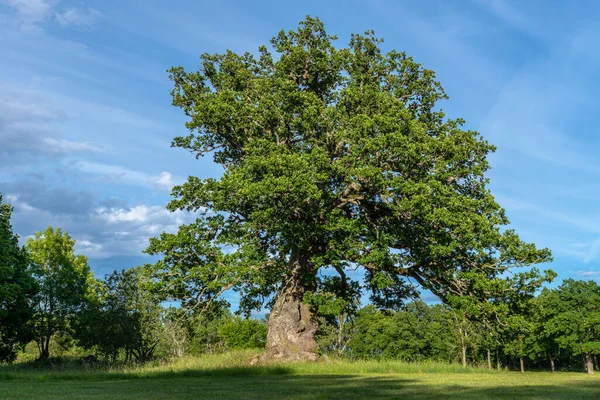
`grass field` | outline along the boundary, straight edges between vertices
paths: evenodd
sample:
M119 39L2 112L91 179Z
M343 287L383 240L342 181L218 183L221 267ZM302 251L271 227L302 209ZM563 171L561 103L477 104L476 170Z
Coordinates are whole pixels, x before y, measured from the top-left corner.
M474 369L463 369L459 366L429 363L423 364L410 364L398 362L340 362L334 361L312 364L260 367L247 367L246 362L253 355L250 351L184 359L169 365L149 366L133 369L84 371L80 369L48 370L36 370L17 365L0 367L0 399L238 399L370 399L374 398L433 399L596 399L600 398L600 374L589 376L583 373L558 373L530 372L525 374Z

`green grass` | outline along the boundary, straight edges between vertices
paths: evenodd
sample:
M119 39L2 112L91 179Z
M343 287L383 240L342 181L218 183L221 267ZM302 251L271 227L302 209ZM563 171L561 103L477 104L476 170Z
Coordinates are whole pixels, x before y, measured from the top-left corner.
M247 351L183 359L168 365L158 365L133 368L85 370L66 366L61 370L34 369L26 365L0 366L0 399L302 399L371 399L375 398L448 399L596 399L600 398L600 373L592 377L582 373L560 373L530 372L526 373L490 371L436 363L419 363L413 364L390 361L365 361L359 362L333 361L310 364L278 365L248 367L247 360L256 353Z

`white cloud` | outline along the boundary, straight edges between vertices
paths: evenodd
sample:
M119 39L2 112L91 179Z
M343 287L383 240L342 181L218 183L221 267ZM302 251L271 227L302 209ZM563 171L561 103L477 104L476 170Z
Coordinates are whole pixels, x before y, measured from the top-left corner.
M104 219L109 223L130 222L145 222L153 215L155 215L165 211L164 208L156 206L152 207L144 205L140 205L127 209L111 209L101 208L97 210L97 215Z
M170 172L163 171L158 177L155 182L156 186L164 190L170 191L173 187L175 185L173 180L173 176Z
M163 232L176 232L180 225L192 222L195 217L192 213L181 211L170 212L164 206L152 205L138 205L128 208L97 208L90 218L91 224L98 229L97 234L92 237L88 237L89 233L82 233L81 237L93 243L101 243L103 248L96 250L90 248L90 253L95 257L105 257L117 255L140 255L147 246L150 238L158 236Z
M71 213L57 213L53 211L51 205L43 203L33 205L16 195L10 194L5 197L6 201L14 206L14 212L12 222L15 229L24 239L35 232L41 230L50 225L60 227L68 231L76 241L76 250L90 258L103 258L115 256L141 256L143 251L147 247L150 238L158 236L163 232L176 232L180 225L191 223L196 217L193 213L182 211L169 212L163 205L150 205L140 204L128 207L121 207L109 208L96 206L85 212L78 211Z
M119 166L86 161L78 161L75 166L82 172L99 175L99 180L121 182L125 184L146 187L150 186L162 191L170 191L174 185L183 183L183 178L175 176L168 172L164 171L157 175L149 174L141 171L133 170Z
M88 240L76 240L75 249L77 253L86 255L88 257L93 257L99 255L104 254L105 250L103 245L99 243L94 243Z

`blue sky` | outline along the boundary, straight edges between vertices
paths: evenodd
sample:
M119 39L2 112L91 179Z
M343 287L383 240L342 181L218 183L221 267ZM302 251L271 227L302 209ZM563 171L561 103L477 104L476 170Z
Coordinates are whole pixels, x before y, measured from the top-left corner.
M465 117L468 128L478 130L499 149L491 158L493 168L490 174L492 190L522 238L553 249L558 277L599 278L600 242L600 139L597 128L600 55L595 51L600 35L600 6L594 2L479 0L445 1L305 1L301 2L233 1L140 1L0 0L0 191L15 208L13 224L23 238L50 225L65 227L77 241L77 250L87 255L97 274L142 263L141 253L149 238L190 220L187 214L166 212L170 188L190 175L218 177L221 171L208 158L197 160L181 150L169 148L172 137L185 133L183 113L170 105L171 85L165 70L174 64L196 69L201 52L254 51L282 28L293 29L306 14L320 17L343 46L351 34L373 28L385 41L384 48L405 51L436 72L450 97L442 106L450 117Z

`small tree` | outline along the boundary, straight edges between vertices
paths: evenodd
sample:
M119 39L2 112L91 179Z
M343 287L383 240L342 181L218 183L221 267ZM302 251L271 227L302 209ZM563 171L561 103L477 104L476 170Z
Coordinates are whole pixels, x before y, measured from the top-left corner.
M518 314L514 315L510 315L506 320L506 324L503 333L505 337L504 350L506 354L515 357L519 360L519 365L521 373L525 373L524 364L524 359L529 356L535 355L535 347L533 347L535 331L535 323L531 320L531 315L525 314Z
M460 357L463 368L467 368L468 356L468 350L476 337L476 329L475 324L471 321L466 313L460 310L453 310L452 315L452 322L451 326L455 335L456 340L460 345L461 352Z
M551 371L551 372L555 372L555 359L560 350L560 346L557 339L560 334L557 330L553 328L552 324L546 324L555 315L556 311L553 304L556 300L553 291L545 288L540 294L536 300L537 306L537 313L535 317L537 332L537 342L541 353L545 353L545 355L548 359Z
M36 286L28 267L28 257L25 249L18 245L18 236L13 233L11 223L12 207L2 203L2 196L0 193L0 361L14 361L18 348L33 338L30 322L33 314L33 309L30 299L36 294Z
M97 346L107 355L115 359L120 351L125 351L126 362L134 359L139 362L144 362L151 359L161 338L165 333L161 318L163 311L159 300L151 291L142 269L138 267L120 271L116 271L106 277L101 288L97 301L88 309L85 319L86 323L80 326L78 337L86 347Z
M36 232L33 238L29 238L26 245L31 257L31 269L39 287L39 291L32 299L35 311L34 320L34 331L39 350L40 359L48 358L51 337L57 332L70 329L74 319L84 306L86 302L94 280L85 256L74 254L75 241L71 239L68 232L48 227L44 232Z
M360 305L360 285L356 282L342 281L341 277L335 276L331 277L327 277L319 278L317 283L318 289L315 293L307 293L305 297L305 301L312 306L319 319L319 328L316 334L322 352L334 352L340 357L345 351L354 329L353 320Z
M169 308L163 312L161 319L162 325L161 347L172 357L181 357L185 355L189 344L189 332L180 314L179 309L175 308Z

